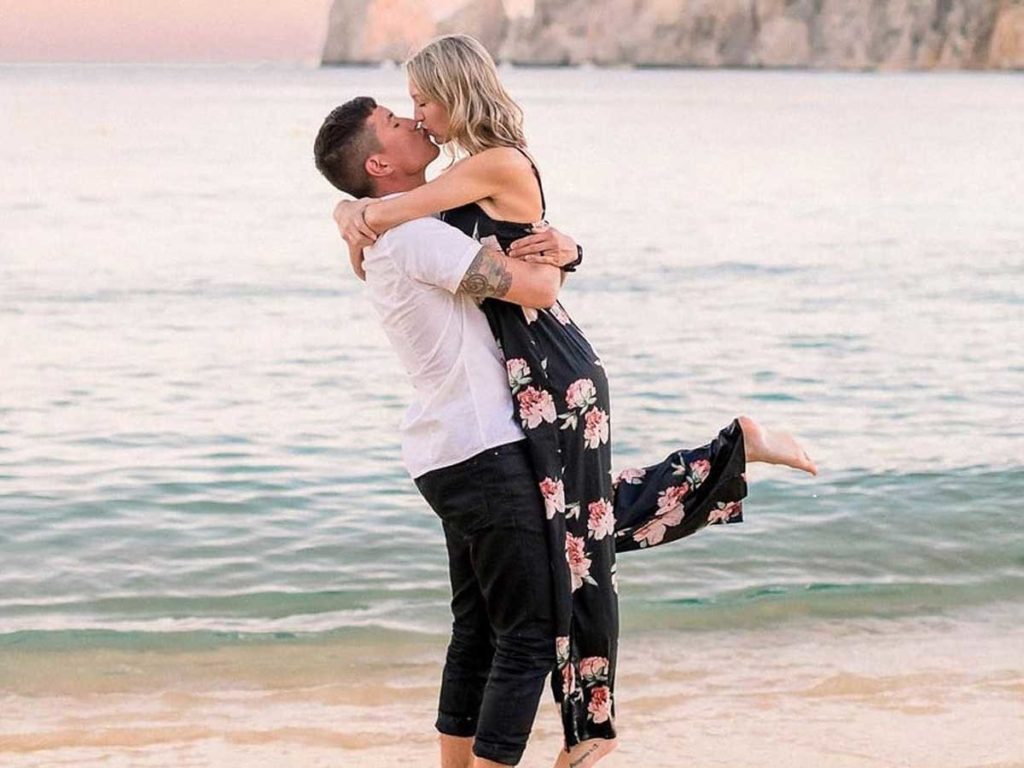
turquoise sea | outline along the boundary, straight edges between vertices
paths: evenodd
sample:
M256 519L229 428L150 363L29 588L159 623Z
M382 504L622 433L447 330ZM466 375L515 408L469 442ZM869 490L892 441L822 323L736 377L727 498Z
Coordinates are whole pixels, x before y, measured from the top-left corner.
M755 467L744 525L712 528L674 545L621 557L619 575L624 632L763 630L822 620L850 623L1024 621L1024 188L1024 109L1020 77L982 74L897 75L529 69L503 73L527 114L527 131L543 174L552 222L586 245L587 262L565 287L563 301L600 350L612 382L614 455L619 468L661 458L677 445L703 443L739 412L799 434L823 470L819 479ZM132 67L6 66L0 74L0 650L181 649L308 641L438 643L447 630L448 581L440 527L399 464L397 427L410 389L347 262L329 214L337 197L313 169L310 144L324 114L348 97L368 93L405 114L411 109L400 70L269 67Z

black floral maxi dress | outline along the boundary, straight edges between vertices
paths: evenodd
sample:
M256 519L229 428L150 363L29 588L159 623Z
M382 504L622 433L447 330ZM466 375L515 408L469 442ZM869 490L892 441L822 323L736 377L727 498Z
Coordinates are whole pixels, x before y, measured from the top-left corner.
M589 738L615 737L613 697L618 633L618 616L615 553L653 547L690 535L708 524L742 521L741 499L746 495L744 449L741 429L735 420L706 446L676 451L659 464L621 472L613 483L611 470L609 386L601 362L582 332L558 303L549 310L526 310L511 303L490 299L481 305L506 360L515 413L523 428L548 519L548 545L553 577L557 662L551 680L554 697L559 704L567 748ZM441 219L480 240L494 236L502 248L531 232L530 225L492 220L477 204L470 204L442 213Z

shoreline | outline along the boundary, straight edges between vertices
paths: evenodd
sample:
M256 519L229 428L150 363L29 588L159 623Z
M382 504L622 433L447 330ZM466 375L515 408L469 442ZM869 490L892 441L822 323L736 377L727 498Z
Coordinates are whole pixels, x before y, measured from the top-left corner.
M617 696L621 747L603 765L669 768L683 758L700 766L752 767L774 762L789 768L927 765L931 768L1022 768L1024 736L1024 630L1010 612L996 623L947 619L876 622L819 622L784 629L696 633L674 632L630 633L623 636ZM58 764L109 765L112 757L134 766L222 765L232 761L249 766L343 765L358 768L408 763L427 766L436 762L432 721L445 643L341 644L256 645L187 652L114 650L47 652L6 649L0 656L0 691L7 716L0 728L0 762L12 768ZM547 764L561 739L550 698L546 692L523 767Z

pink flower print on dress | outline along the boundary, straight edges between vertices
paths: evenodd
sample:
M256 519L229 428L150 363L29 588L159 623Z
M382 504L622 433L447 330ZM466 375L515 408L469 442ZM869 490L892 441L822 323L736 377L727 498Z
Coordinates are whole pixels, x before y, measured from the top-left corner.
M566 390L565 399L568 411L558 416L563 422L561 430L571 429L575 430L578 426L579 416L584 415L590 407L597 403L597 389L592 380L588 378L575 380Z
M613 535L615 523L612 504L604 498L589 504L588 530L591 537L600 540L607 536Z
M591 560L585 555L585 538L577 537L567 532L566 537L566 556L570 570L572 583L571 588L573 592L579 589L585 582L596 586L596 582L590 575Z
M663 541L667 528L677 525L682 522L685 514L684 507L680 504L659 514L653 519L635 531L633 535L634 540L640 543L641 547L657 545Z
M579 663L580 677L584 682L589 684L597 682L607 682L609 671L609 663L607 657L598 657L584 657Z
M729 503L718 502L718 507L709 513L708 521L708 525L728 523L734 517L738 517L742 512L742 506L741 502L734 501Z
M584 417L585 421L584 437L587 448L597 449L600 444L609 442L609 427L607 414L598 407L588 411Z
M569 661L570 642L568 636L558 636L555 641L556 649L556 662L559 667Z
M532 429L537 427L543 422L554 422L556 418L555 404L550 394L546 391L537 389L531 386L524 389L516 395L524 428Z
M564 490L564 483L560 480L555 480L551 478L545 478L539 485L544 501L547 519L552 519L556 513L564 513L566 509Z
M548 311L563 325L567 325L571 323L571 319L557 301L555 304L550 307Z
M656 518L660 523L667 527L671 527L677 525L682 522L685 512L683 505L675 507Z
M596 403L596 399L597 393L596 388L592 380L587 378L577 380L570 385L566 393L566 404L570 409L579 410L583 410Z
M646 474L646 470L642 468L629 468L619 473L613 481L613 485L617 485L623 482L632 485L639 484Z
M695 487L704 481L710 473L711 465L710 461L706 459L699 459L690 463L690 477Z
M659 543L663 540L666 530L666 526L659 518L655 518L639 528L633 533L633 538L642 547L653 546Z
M562 678L562 687L563 695L567 696L573 693L576 689L575 680L575 671L573 666L571 663L567 663L561 668Z
M611 714L611 694L610 689L606 686L597 686L589 691L590 695L590 701L588 705L588 714L595 724L599 724L609 721Z
M657 504L658 508L657 515L661 516L682 506L685 495L689 492L690 488L689 484L684 482L681 486L671 486L660 493Z
M530 368L526 360L519 358L515 358L507 361L506 365L508 374L509 384L513 391L515 393L524 386L532 381Z

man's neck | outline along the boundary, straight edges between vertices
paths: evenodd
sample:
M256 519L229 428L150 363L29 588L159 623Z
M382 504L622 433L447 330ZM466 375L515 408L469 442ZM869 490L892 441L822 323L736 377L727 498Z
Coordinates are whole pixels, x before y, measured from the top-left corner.
M425 184L425 171L422 171L418 174L400 177L390 176L376 179L375 186L375 196L380 197L392 194L407 192Z

